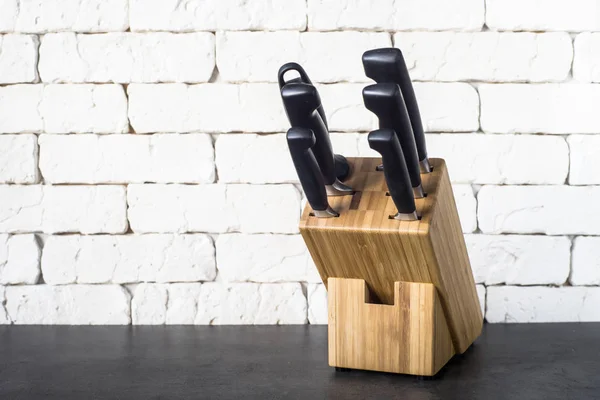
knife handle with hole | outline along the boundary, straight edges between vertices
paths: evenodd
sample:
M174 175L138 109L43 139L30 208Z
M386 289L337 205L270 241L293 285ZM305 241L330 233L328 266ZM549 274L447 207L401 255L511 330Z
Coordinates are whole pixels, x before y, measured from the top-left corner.
M378 83L383 83L390 82L399 85L403 96L410 119L415 140L420 164L421 172L426 173L431 172L431 167L428 160L425 136L416 96L402 52L396 48L382 48L380 49L370 50L364 53L362 59L366 76Z
M312 85L312 82L305 71L302 66L297 63L293 62L289 62L281 66L278 72L278 82L280 90L288 83L304 83ZM323 121L326 128L328 129L328 125L325 113L322 104L317 108L318 112ZM288 81L285 81L284 76L288 71L296 71L299 75L299 77L292 79Z
M398 85L391 83L379 83L368 86L363 89L363 98L365 106L379 118L379 129L390 129L394 131L398 137L404 156L415 198L419 198L425 195L422 188L418 155L413 134L410 120Z
M368 136L369 147L381 154L384 168L384 174L390 195L399 212L393 218L399 220L417 220L418 216L416 209L415 201L410 181L408 170L400 143L396 134L392 129L380 129L371 132Z
M329 206L324 180L311 148L315 145L316 139L312 131L308 129L292 127L287 133L287 141L291 156L301 184L310 205L313 210L314 216L322 218L335 217L340 215Z
M292 83L285 84L281 90L281 95L288 118L292 127L297 127L309 129L313 132L316 142L312 150L322 174L326 186L327 194L332 196L353 194L352 189L345 185L337 178L336 171L336 163L333 152L328 130L317 109L321 106L321 102L318 92L314 86L306 83Z

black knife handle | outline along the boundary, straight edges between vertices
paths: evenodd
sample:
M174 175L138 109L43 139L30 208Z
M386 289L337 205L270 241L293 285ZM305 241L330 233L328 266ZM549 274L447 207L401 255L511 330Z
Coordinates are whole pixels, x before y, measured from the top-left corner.
M390 129L396 132L405 158L412 187L418 188L421 184L419 161L410 120L398 85L393 83L380 83L368 86L363 89L363 99L366 107L379 118L379 129Z
M318 111L321 101L318 92L314 86L306 83L292 83L285 84L281 90L281 95L288 118L292 127L297 127L311 130L315 136L316 142L312 149L326 185L333 185L336 181L336 175L334 157L331 143L328 131L326 126Z
M327 195L324 181L320 170L311 148L315 145L316 139L312 131L308 129L293 127L287 131L287 141L291 156L301 184L311 208L315 211L315 215L320 216L324 213L332 211L328 203ZM329 215L333 217L338 215Z
M305 71L302 66L297 63L293 62L289 62L281 66L278 72L278 81L280 90L288 83L304 83L312 85L312 82ZM299 78L295 78L289 81L285 81L284 76L288 71L295 71L299 74ZM322 105L319 105L317 110L322 119L324 123L326 128L328 129L328 125L325 113Z
M369 147L381 154L384 168L384 173L390 195L400 214L412 214L416 211L416 207L407 167L401 146L395 132L391 129L381 129L370 132L368 136Z
M403 56L401 50L394 48L382 48L380 49L370 50L364 53L362 59L366 76L378 83L392 82L399 85L403 96L410 119L418 153L419 161L427 160L427 152L424 131L416 97L406 64Z

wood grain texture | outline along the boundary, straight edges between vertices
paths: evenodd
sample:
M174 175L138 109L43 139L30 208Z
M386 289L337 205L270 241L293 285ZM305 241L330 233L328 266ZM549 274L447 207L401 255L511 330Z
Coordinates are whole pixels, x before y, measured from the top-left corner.
M370 296L363 279L328 278L329 339L329 365L339 367L428 376L435 375L440 369L454 354L454 348L437 292L433 284L406 282L394 282L394 305L369 304Z
M364 279L375 303L394 304L394 282L412 282L431 283L436 287L456 352L462 354L480 334L483 320L449 177L444 160L440 159L430 159L434 169L432 173L422 175L423 187L428 194L426 198L416 200L416 206L423 218L418 221L399 221L388 218L396 212L392 199L386 194L387 189L383 173L375 171L375 167L381 162L379 158L349 158L353 173L347 183L358 192L353 196L329 197L330 205L341 214L338 218L317 218L310 215L310 206L306 207L300 220L300 231L314 260L324 284L331 277Z

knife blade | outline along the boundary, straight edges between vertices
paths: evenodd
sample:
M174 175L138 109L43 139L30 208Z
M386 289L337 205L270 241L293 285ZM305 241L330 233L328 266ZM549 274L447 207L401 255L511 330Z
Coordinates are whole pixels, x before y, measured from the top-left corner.
M379 129L392 129L398 137L405 159L411 184L414 192L414 197L420 198L425 196L421 183L420 169L417 150L409 116L400 90L397 84L391 83L377 83L379 84L369 85L363 89L363 98L365 106L379 118Z
M340 216L339 214L329 206L324 180L315 157L311 149L316 143L316 139L314 133L309 129L293 127L288 130L286 137L291 156L301 184L310 205L313 210L313 215L320 218L327 218Z
M410 119L419 157L419 165L422 173L429 173L432 169L427 154L426 143L422 121L415 93L404 58L400 49L394 48L383 48L366 51L363 55L362 60L366 76L378 83L384 83L389 82L398 84L403 96Z
M312 150L324 179L326 187L327 194L331 196L346 195L353 193L352 189L340 181L336 175L335 158L333 152L328 130L318 110L321 105L321 100L317 90L314 86L306 83L293 82L285 84L281 90L281 95L288 118L292 127L303 128L309 129L313 132L316 142Z
M374 150L381 154L384 167L383 171L390 195L399 212L391 218L399 220L415 220L419 219L416 209L415 201L412 189L408 170L400 143L396 134L392 129L379 129L369 133L368 138L369 146Z

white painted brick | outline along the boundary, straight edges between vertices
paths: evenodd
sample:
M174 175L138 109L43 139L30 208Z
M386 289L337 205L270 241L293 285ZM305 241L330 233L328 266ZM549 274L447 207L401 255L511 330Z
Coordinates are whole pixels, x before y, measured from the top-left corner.
M362 91L366 84L337 84L335 85L317 85L322 102L326 115L330 131L348 131L352 132L361 131L369 131L376 128L377 124L377 120L374 114L367 110L364 106L362 95ZM286 119L285 130L289 129L289 124Z
M4 258L2 252L2 245L0 242L0 284L6 285L13 284L34 284L38 281L40 270L40 262L41 250L37 241L34 235L14 235L7 238L6 243L6 253Z
M5 87L0 86L0 132L5 133L36 132L41 132L44 128L44 122L39 110L39 104L41 103L44 91L44 85L10 85Z
M568 33L518 33L480 32L472 33L450 32L403 32L395 34L394 39L395 46L403 50L411 78L415 80L432 81L465 81L520 82L535 82L562 81L568 77L573 56L572 41Z
M216 278L215 253L212 241L207 235L159 235L150 234L144 235L110 236L89 236L71 235L51 236L46 239L42 259L42 270L45 282L49 284L92 283L176 282L210 281Z
M194 324L197 313L197 309L201 291L201 283L179 283L175 284L166 285L167 288L168 298L165 324L189 325Z
M75 0L0 0L0 32L21 32L42 33L56 31L100 32L113 31L125 31L128 27L128 0L89 0L85 1Z
M225 30L280 30L284 29L299 30L304 30L306 26L306 4L304 0L275 0L271 1L255 0L249 0L241 2L236 0L208 0L204 1L186 0L179 1L169 0L132 0L130 14L131 27L132 31L187 31L206 30L210 31Z
M164 324L166 319L168 297L166 285L140 284L135 289L131 303L131 314L132 324L137 325L151 325Z
M140 82L207 82L213 73L215 62L215 41L213 33L200 33L176 34L165 32L139 34L135 33L111 33L94 35L69 33L46 34L41 40L39 69L42 81L47 82L115 82L119 83Z
M301 236L297 235L258 235L228 234L219 236L216 241L217 264L219 269L219 277L229 282L291 282L298 281L321 282L319 275Z
M492 323L505 322L511 323L546 322L577 322L600 321L600 309L598 305L600 301L600 288L574 287L561 287L557 288L545 287L526 287L500 286L487 288L487 310L486 317L487 321Z
M562 0L486 0L486 25L492 30L537 31L589 31L600 30L600 18L598 18L598 9L600 9L600 0L580 0L576 1Z
M559 134L582 133L600 133L600 115L596 111L595 105L600 103L600 86L588 84L544 84L536 85L514 84L490 85L485 84L478 87L481 100L481 126L483 131L497 133L542 133Z
M0 234L0 265L3 265L2 266L6 264L8 259L8 241L10 237L8 234Z
M345 133L330 133L330 137L334 153L343 155L346 157L354 157L365 156L376 157L380 155L369 147L367 138L369 134Z
M11 322L7 314L5 307L5 288L4 286L0 286L0 325L4 325L12 323Z
M569 169L569 148L563 138L559 137L531 135L498 135L476 134L433 134L427 136L427 144L429 156L442 158L446 160L452 182L464 183L491 184L561 184L565 182ZM573 154L570 161L573 166Z
M198 303L198 313L196 319L196 324L226 325L239 324L305 324L307 320L307 303L300 284L296 283L268 284L242 283L224 285L220 283L206 283L201 286L201 294Z
M485 318L486 295L486 287L482 285L476 285L476 289L481 309L482 314Z
M428 132L469 132L478 130L479 126L479 98L476 90L468 84L462 83L415 83L414 87L419 107L424 128Z
M217 64L220 75L225 81L240 82L277 82L277 73L280 66L289 61L299 62L306 70L313 82L338 82L342 81L363 82L367 81L361 61L361 56L367 50L374 48L391 47L391 36L386 33L362 32L337 32L329 33L309 32L217 32Z
M136 285L132 300L132 323L135 325L155 325L166 324L189 325L194 324L197 312L197 306L200 296L201 284L197 283L183 283L181 284L144 284Z
M596 234L600 234L600 205L597 200L600 195L600 187L544 186L485 186L478 192L478 217L480 229L485 233L538 233L552 235Z
M127 194L129 207L128 214L133 231L142 233L153 232L210 232L219 233L232 232L253 233L297 233L300 208L300 195L293 185L130 185Z
M570 166L569 183L572 185L600 184L600 160L598 160L598 150L600 147L600 136L577 135L569 136L567 140L570 150Z
M11 85L0 88L0 132L7 133L34 132L59 133L114 133L127 132L128 128L127 111L127 101L123 88L119 85Z
M476 283L484 283L488 285L506 284L511 285L561 285L565 283L568 277L570 268L570 253L571 243L568 238L560 237L505 235L466 235L465 238Z
M600 64L600 50L597 49L600 45L600 35L596 33L585 32L575 36L574 45L573 76L577 81L586 82L600 82L600 68L598 67Z
M149 182L172 183L212 183L215 179L213 146L211 136L204 134L156 134L154 135L43 135L39 138L40 150L40 169L46 183L140 183Z
M573 285L600 285L600 238L592 237L579 237L574 239L572 254L572 267L571 274L568 281Z
M36 285L34 286L10 286L6 288L6 309L11 320L16 324L32 324L97 325L121 325L130 323L130 296L124 288L116 285L82 285L60 286Z
M308 25L311 30L364 29L383 30L480 30L483 25L485 9L483 0L407 0L403 1L383 0L376 3L359 0L308 0Z
M118 186L45 186L41 185L31 186L0 185L0 232L30 232L41 231L47 233L78 232L89 234L94 233L124 233L127 229L125 188Z
M472 187L469 185L453 185L453 192L463 232L468 233L475 231L477 228L477 201L474 196Z
M328 311L327 292L324 284L309 284L307 289L308 311L308 319L310 324L328 324Z
M223 185L129 185L127 191L128 217L132 230L137 233L166 232L227 232L234 223L235 219L227 202L227 188Z
M0 183L37 183L39 180L38 167L38 153L37 136L28 134L20 134L18 135L0 135Z
M127 132L128 128L127 111L127 100L122 86L118 85L47 85L44 90L42 100L39 106L39 111L44 121L44 132L51 133L77 133L81 132L88 133L116 133Z
M220 134L215 143L216 165L218 172L219 182L228 183L253 183L253 184L298 182L298 177L291 159L285 134L258 135L254 134Z
M0 35L0 84L7 84L25 82L35 82L38 78L37 68L39 39L36 36L11 34Z
M281 132L289 128L276 84L244 84L240 85L218 84L207 84L193 85L173 84L151 85L132 84L128 87L129 101L129 116L131 124L137 133L202 131L203 132Z
M238 231L244 233L297 233L300 213L300 194L293 185L227 185L227 201L232 213L236 218L236 224L230 231Z

